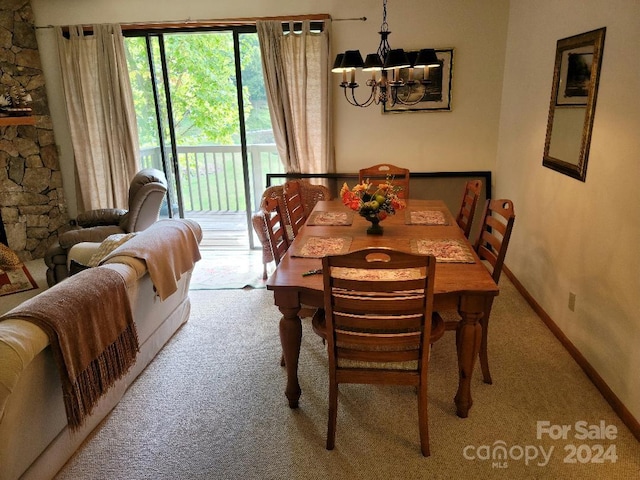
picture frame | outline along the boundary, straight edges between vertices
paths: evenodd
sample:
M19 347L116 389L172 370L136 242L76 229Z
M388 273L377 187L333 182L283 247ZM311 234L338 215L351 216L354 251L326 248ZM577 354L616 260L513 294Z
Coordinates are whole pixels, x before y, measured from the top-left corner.
M385 103L381 106L383 113L428 112L452 111L452 83L454 48L445 49L434 49L441 66L429 68L427 79L429 83L425 85L420 82L423 77L423 69L404 68L399 70L399 77L405 82L410 79L418 81L413 87L405 86L398 88L397 93L399 97L406 100L406 104L399 101L391 105ZM408 51L408 55L419 53Z
M556 106L586 106L589 92L595 45L591 44L571 49L566 49L561 52L559 69L558 82L556 97Z
M584 182L586 175L602 61L606 31L606 27L561 39L557 41L552 87L543 157L543 166Z

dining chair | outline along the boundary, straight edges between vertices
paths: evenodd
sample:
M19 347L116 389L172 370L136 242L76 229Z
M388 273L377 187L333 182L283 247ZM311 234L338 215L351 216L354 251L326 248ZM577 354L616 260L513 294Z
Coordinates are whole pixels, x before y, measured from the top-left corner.
M440 316L432 313L433 297L433 281L436 261L434 256L410 254L387 248L369 248L341 255L323 257L324 308L317 311L312 320L313 330L326 340L329 370L329 404L326 448L331 451L335 445L339 384L348 383L416 386L418 393L418 416L421 450L423 456L429 456L427 380L430 347L444 332L444 325Z
M359 182L362 182L368 179L373 183L377 180L386 180L387 178L392 179L392 184L401 188L397 195L401 198L408 199L409 197L409 190L410 170L390 164L379 164L359 170Z
M482 216L483 220L479 235L474 248L478 256L489 271L494 281L498 285L515 219L513 201L506 199L498 199L494 200L488 199L485 204L485 208ZM492 383L488 362L488 326L492 302L485 306L485 313L480 322L482 330L479 358L484 382L488 384ZM439 312L445 319L445 326L448 331L457 329L460 319L456 312L452 311Z
M307 214L305 211L301 185L299 181L292 180L285 183L283 189L283 197L289 224L291 225L292 233L294 238L305 223L307 219Z
M277 200L280 206L280 210L284 215L284 222L287 233L287 237L290 244L294 237L294 233L292 225L290 224L284 197L284 185L275 185L266 188L263 194L258 211L252 215L252 226L262 246L263 279L267 279L267 267L274 259L271 252L271 247L265 225L265 216L264 209L267 199L273 198ZM331 194L328 188L323 185L312 184L305 180L292 180L289 182L296 182L300 188L301 196L306 219L318 201L325 200L331 200Z
M271 255L277 266L289 247L290 243L286 231L284 216L279 201L274 198L269 198L266 202L264 210L264 218L265 226L268 236L271 249Z
M498 284L512 231L515 220L514 206L512 201L507 199L486 200L481 230L476 243L475 248L478 255L490 272L494 281ZM488 324L490 316L491 308L485 309L485 314L480 322L482 326L482 335L480 351L480 361L484 382L490 384L492 383L488 362L487 342L488 336Z
M482 188L482 180L471 180L466 182L461 204L460 209L455 220L464 233L465 237L469 238L475 213L476 207Z
M283 185L274 185L266 188L262 195L259 208L252 216L252 226L262 246L263 280L267 278L267 266L274 260L273 256L265 219L266 215L265 209L266 203L269 199L275 199L279 204L281 213L285 211L283 195Z

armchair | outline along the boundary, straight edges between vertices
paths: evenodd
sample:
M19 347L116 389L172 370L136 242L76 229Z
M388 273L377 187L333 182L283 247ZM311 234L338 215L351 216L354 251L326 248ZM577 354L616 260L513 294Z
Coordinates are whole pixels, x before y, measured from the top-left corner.
M82 242L101 242L112 234L137 232L144 230L158 220L160 208L167 190L167 181L163 172L155 169L143 169L136 174L130 184L128 200L128 210L111 208L92 210L79 214L76 220L77 224L75 228L60 235L57 242L50 246L45 255L44 259L47 266L47 282L50 287L70 276L67 261L68 251L76 244Z

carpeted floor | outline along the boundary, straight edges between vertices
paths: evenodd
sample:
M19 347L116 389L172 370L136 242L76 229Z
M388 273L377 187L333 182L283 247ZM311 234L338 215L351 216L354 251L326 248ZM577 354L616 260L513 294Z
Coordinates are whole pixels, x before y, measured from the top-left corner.
M299 374L302 391L300 409L290 410L284 397L285 375L279 361L278 313L271 292L263 289L191 291L192 314L189 322L178 332L132 386L119 405L57 476L58 480L117 479L121 480L208 479L617 479L640 478L640 446L583 373L503 275L500 295L495 302L491 320L490 357L494 385L483 384L477 369L472 382L474 405L467 420L456 417L453 399L457 383L455 336L451 331L435 345L431 356L429 401L431 457L423 459L419 449L416 398L413 388L341 385L336 446L331 453L325 449L328 394L326 356L321 340L310 330L309 319L305 319ZM618 430L614 440L584 440L575 438L575 423L583 421L598 426L601 422ZM572 426L567 439L537 438L537 422ZM616 457L599 455L602 444L610 454L615 450ZM506 448L506 460L491 456ZM580 456L570 456L573 447Z

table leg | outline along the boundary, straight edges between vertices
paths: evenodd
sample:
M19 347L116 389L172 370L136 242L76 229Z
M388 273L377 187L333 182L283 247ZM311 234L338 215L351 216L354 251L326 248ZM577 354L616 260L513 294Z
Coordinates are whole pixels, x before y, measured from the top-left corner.
M492 307L493 297L488 297L486 300L483 317L480 322L482 327L482 338L479 356L483 377L483 381L488 384L492 384L492 379L490 373L488 362L488 325Z
M457 415L462 418L466 418L473 403L471 395L471 379L474 367L475 361L478 356L481 342L482 332L480 321L483 316L483 311L485 304L485 300L483 296L466 295L461 298L459 308L459 312L462 319L459 323L456 332L456 343L458 359L459 379L459 384L455 399L457 410Z
M280 321L279 328L284 360L287 376L287 385L285 390L285 394L288 400L290 408L297 408L301 392L297 376L298 364L302 335L302 328L301 321L298 315L301 306L295 307L286 307L280 306L279 309L283 316Z

